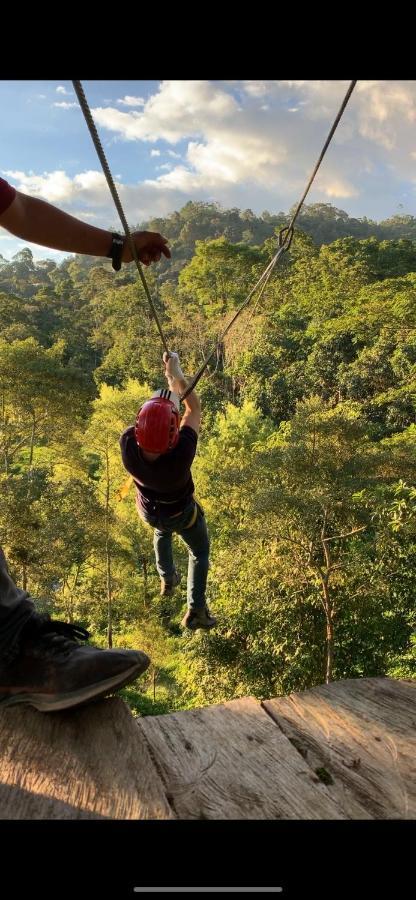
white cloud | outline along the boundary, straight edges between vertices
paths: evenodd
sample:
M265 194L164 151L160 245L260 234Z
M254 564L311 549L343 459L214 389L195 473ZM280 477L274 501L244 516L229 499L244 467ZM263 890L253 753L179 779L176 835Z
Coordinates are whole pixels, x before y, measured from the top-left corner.
M348 199L358 196L360 192L353 184L346 179L338 176L327 171L324 170L318 173L316 182L319 190L330 200Z
M277 84L277 82L269 82L262 80L258 80L256 81L248 81L242 82L242 87L245 92L249 95L253 97L263 97L270 93L270 89L272 84Z
M52 106L64 109L68 109L77 107L79 105L75 102L72 102L63 101L59 102L54 102Z
M243 184L261 185L288 196L301 188L301 172L304 177L311 166L313 153L318 154L325 132L320 123L318 128L315 119L335 115L344 86L342 82L317 83L314 91L318 98L313 115L309 114L308 97L302 100L302 91L310 91L314 82L278 82L256 81L233 83L232 88L242 89L245 99L240 106L226 84L204 81L163 81L157 92L149 98L142 111L131 110L126 112L109 107L94 109L94 117L98 124L126 140L147 141L163 140L172 144L188 140L185 159L171 171L145 183L159 190L179 191L192 193L208 190L214 194L228 186ZM340 196L355 196L355 190L344 172L335 172L331 187L322 188L322 196L336 195L336 186L340 187ZM298 123L294 132L292 113L298 110L303 102L302 124L305 133L299 143ZM181 160L181 155L169 148L168 154ZM288 110L287 101L291 96L293 101ZM259 105L258 98L267 101ZM296 89L298 96L292 97Z
M150 157L168 155L174 163L160 166L154 177L132 186L117 184L129 221L136 223L152 215L164 215L184 205L189 199L216 200L227 206L251 207L255 211L287 209L299 198L347 89L348 81L258 81L252 82L164 81L141 109L117 109L111 106L93 111L97 125L113 133L115 139L148 143L165 142L160 150L149 146ZM403 191L403 180L408 180L410 203L412 199L412 182L416 183L415 153L416 81L386 82L358 82L307 201L340 203L347 200L347 212L381 218L379 207L389 204L394 211ZM98 171L80 172L71 179L62 169L40 175L19 172L20 189L81 210L83 216L97 215L97 223L118 222L104 177ZM180 142L181 154L175 149Z
M138 97L126 95L123 99L117 99L117 103L128 107L143 106L145 105L145 101L142 97Z
M60 85L56 88L56 92L67 96L71 96L73 92L69 91L67 91L65 87L61 85Z
M112 108L97 108L93 110L95 120L100 125L116 132L126 140L139 140L154 141L162 138L173 144L186 135L198 136L201 132L201 125L208 120L213 127L233 115L237 107L235 99L223 89L205 81L163 81L160 86L159 91L146 102L143 112L132 111L128 113Z
M53 203L71 203L79 198L87 204L94 204L102 207L108 203L109 192L105 177L101 172L90 170L77 174L72 180L62 169L40 175L12 170L8 170L5 174L14 180L19 191L41 198Z
M390 151L396 149L404 133L408 131L408 126L414 129L414 124L416 120L416 82L362 82L357 85L359 104L358 122L360 134Z

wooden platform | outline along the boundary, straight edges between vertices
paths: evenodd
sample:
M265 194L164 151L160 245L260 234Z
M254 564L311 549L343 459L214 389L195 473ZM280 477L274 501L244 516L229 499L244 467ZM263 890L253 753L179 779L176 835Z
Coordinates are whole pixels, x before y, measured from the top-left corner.
M416 818L416 682L375 678L342 681L261 703L249 697L216 706L135 720L124 702L115 697L71 712L45 715L28 708L7 708L0 712L0 819L355 819Z

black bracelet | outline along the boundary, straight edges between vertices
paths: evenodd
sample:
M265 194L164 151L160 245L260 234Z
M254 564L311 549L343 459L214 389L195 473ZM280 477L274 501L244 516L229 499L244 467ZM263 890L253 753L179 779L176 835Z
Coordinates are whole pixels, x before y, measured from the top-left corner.
M124 237L117 233L112 233L112 242L110 250L106 257L112 259L112 267L115 271L119 271L121 267L122 255L124 247L125 239Z

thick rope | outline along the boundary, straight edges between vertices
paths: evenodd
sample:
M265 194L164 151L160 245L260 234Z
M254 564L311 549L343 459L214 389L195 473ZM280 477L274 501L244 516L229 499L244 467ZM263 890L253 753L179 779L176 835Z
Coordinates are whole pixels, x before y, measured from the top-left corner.
M309 181L293 215L292 219L288 227L288 232L290 233L294 226L303 204L315 178L326 152L334 134L345 109L351 95L356 85L357 81L355 80L350 82L349 87L324 145L319 158L311 175Z
M142 283L148 301L160 335L162 342L165 351L169 353L168 347L162 329L157 312L148 287L136 249L112 176L85 94L80 81L73 80L72 83L92 139L117 210L134 260L136 264Z
M206 358L180 399L184 400L195 387L213 356L217 351L218 346L223 340L240 314L247 306L256 290L261 286L258 301L260 300L275 267L284 253L289 249L293 238L295 224L301 209L314 180L350 97L357 82L355 80L350 82L349 87L326 140L320 155L307 184L304 192L296 208L289 225L284 227L279 234L279 247L275 255L260 277L255 286L233 316L231 320L219 337L215 346L211 352Z

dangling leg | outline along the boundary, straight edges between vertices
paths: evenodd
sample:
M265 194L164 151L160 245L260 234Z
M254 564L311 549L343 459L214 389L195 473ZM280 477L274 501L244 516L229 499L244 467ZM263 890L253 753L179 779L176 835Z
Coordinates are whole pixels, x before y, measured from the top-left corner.
M173 589L179 582L180 578L175 568L172 549L172 533L166 530L162 530L155 528L153 541L155 554L156 567L161 580L161 595L165 596L173 593Z
M180 536L188 547L189 555L187 590L188 612L181 623L192 630L200 627L211 629L216 623L216 619L210 615L206 602L206 588L209 563L209 538L204 514L198 505L198 512L196 520L193 526L180 531Z

